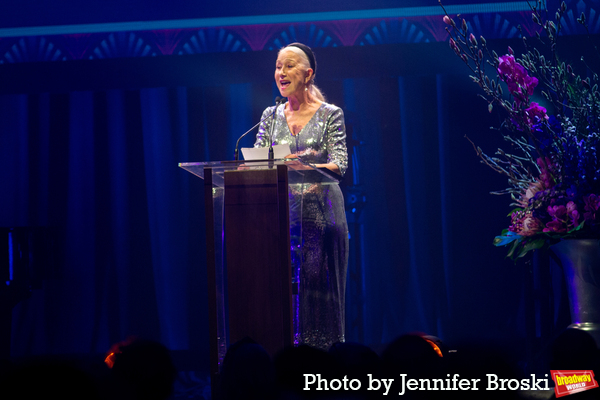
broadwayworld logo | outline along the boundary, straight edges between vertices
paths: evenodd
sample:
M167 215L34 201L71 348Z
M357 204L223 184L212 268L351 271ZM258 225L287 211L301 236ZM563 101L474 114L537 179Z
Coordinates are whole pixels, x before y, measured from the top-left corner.
M557 398L567 395L576 393L594 388L598 388L598 384L594 377L593 371L575 370L553 370L550 372L555 383L555 393Z

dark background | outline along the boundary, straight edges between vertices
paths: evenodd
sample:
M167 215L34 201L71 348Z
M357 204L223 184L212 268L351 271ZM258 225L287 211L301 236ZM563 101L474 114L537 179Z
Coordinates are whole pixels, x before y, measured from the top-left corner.
M256 122L278 93L272 79L276 51L265 49L148 56L115 54L99 59L25 61L4 57L0 69L0 227L51 227L52 259L37 261L34 290L12 310L11 356L16 357L44 354L96 354L106 352L112 343L133 335L159 340L173 350L190 353L197 364L207 366L208 344L205 249L202 180L177 167L177 162L231 160L236 138ZM400 334L415 331L436 335L453 347L472 340L507 347L525 363L534 364L550 339L569 323L562 313L561 280L550 274L548 259L514 263L504 259L505 249L492 247L492 238L508 225L509 198L489 195L490 191L504 189L507 180L481 165L465 134L490 154L504 144L499 134L488 129L501 121L477 95L477 88L468 77L468 70L443 40L359 42L354 45L313 46L319 65L317 82L331 102L344 108L352 166L341 185L349 201L347 211L352 236L347 311L347 340L362 342L379 350ZM438 5L423 1L334 1L314 3L246 2L167 2L153 1L85 2L67 1L49 5L33 0L0 4L0 28L312 12ZM502 55L510 44L517 52L524 50L515 27L529 22L527 15L510 15L511 30L500 24L485 25L492 36L489 45ZM567 59L578 60L598 37L565 36L561 50ZM41 49L46 37L0 37L0 49L14 55L22 42ZM468 15L470 28L501 18L500 14ZM450 6L477 2L464 0L444 2ZM587 64L598 65L598 57L592 53ZM254 140L248 137L241 145L250 147ZM596 2L585 2L586 9L596 7Z
M438 1L416 0L335 0L325 1L281 2L276 0L252 1L227 0L219 1L183 0L168 2L157 0L110 0L106 1L92 0L84 2L76 0L65 0L57 2L38 0L25 0L17 2L4 2L0 7L0 27L20 27L135 21L147 21L177 19L204 18L304 13L326 12L414 7L437 6ZM473 0L445 0L444 5L458 5L484 3ZM511 3L507 0L498 0L493 3Z

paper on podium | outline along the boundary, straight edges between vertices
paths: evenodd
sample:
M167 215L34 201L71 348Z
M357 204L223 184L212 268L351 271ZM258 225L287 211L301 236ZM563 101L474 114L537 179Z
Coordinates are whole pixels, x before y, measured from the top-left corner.
M241 150L244 160L264 160L268 159L268 147L262 147L260 148L241 148ZM273 148L274 155L274 159L282 159L292 153L290 149L289 144L283 144L281 145L274 145Z

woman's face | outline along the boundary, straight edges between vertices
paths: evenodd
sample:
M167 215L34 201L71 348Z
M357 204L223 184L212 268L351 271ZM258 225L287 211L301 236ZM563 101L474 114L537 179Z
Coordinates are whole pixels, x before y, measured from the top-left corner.
M309 77L312 70L305 70L301 62L301 56L297 54L293 51L288 49L283 49L279 54L276 63L276 67L274 77L280 93L283 97L298 96L302 95Z

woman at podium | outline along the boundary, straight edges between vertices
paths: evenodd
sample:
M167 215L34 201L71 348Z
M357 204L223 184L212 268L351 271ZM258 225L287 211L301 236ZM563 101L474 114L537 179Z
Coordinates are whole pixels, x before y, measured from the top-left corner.
M348 231L344 207L344 199L338 184L328 185L313 184L302 189L302 194L292 191L297 196L303 195L302 206L302 260L297 275L299 282L298 296L294 304L295 344L304 344L327 350L333 343L344 341L345 319L345 287L348 258ZM317 66L314 54L308 46L298 43L292 43L279 51L276 63L274 77L281 95L288 99L286 103L277 106L272 118L268 118L261 124L254 147L265 147L278 144L288 144L292 153L288 158L298 158L304 162L328 169L342 176L347 168L347 153L344 117L342 109L326 102L324 96L314 83ZM263 112L263 118L273 113L273 106Z

